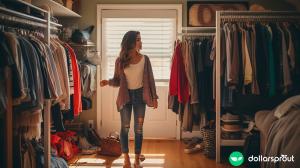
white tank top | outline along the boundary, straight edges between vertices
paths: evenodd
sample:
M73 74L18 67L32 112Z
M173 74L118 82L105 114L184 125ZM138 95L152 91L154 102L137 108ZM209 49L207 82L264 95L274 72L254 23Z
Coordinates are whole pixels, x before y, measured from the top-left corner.
M128 88L129 89L137 89L143 87L143 79L144 69L145 59L143 55L141 59L137 64L129 64L129 66L124 69L124 72L127 80Z

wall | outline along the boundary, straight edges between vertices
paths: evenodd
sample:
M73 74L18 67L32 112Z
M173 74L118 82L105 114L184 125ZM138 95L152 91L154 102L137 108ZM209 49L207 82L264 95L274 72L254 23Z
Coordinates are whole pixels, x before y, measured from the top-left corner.
M80 13L82 17L83 18L79 19L77 23L79 28L84 28L90 25L95 25L96 23L96 4L179 4L183 4L183 25L186 25L187 16L186 13L186 0L126 0L125 3L124 2L124 0L81 0L81 6ZM263 6L267 9L274 10L296 10L295 5L286 1L289 1L300 4L300 0L249 0L250 4L254 3L259 4ZM92 35L91 40L95 42L96 40L96 31L94 31ZM86 2L89 1L89 3Z
M187 21L186 8L186 0L125 0L81 0L80 16L81 14L82 18L78 19L73 19L63 20L64 25L71 25L75 28L85 28L91 25L96 25L96 12L97 4L183 4L183 24L185 27ZM265 9L274 10L296 10L296 6L300 10L300 0L250 0L249 3L252 4L258 4L262 5ZM93 109L88 111L83 112L81 116L81 120L86 121L90 120L94 120L94 125L97 117L96 110L96 101L93 101ZM94 30L91 37L91 40L96 43L96 30ZM94 96L94 100L96 100Z

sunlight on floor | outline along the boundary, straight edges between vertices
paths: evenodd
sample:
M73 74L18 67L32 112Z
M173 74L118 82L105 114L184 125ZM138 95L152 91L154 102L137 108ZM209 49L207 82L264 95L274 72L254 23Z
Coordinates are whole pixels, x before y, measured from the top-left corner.
M78 160L77 163L89 163L96 164L99 163L97 164L102 164L106 161L104 159L94 158L82 158Z
M107 168L104 166L71 166L68 168ZM160 167L146 166L142 166L145 168L163 168L165 167ZM110 168L123 168L123 166L113 166Z
M106 168L105 166L109 161L106 162L106 160L98 158L83 158L83 157L76 162L76 163L69 166L71 168ZM162 168L164 167L165 159L165 154L144 154L145 158L146 158L145 161L142 162L142 166L146 168ZM124 161L124 157L122 156L117 159L112 161L112 163L111 168L122 168L122 165ZM129 154L131 159L131 163L134 163L134 154Z

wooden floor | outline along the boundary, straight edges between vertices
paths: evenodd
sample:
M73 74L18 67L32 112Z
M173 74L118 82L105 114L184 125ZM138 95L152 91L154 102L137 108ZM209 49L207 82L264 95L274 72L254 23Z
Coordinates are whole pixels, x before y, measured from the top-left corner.
M185 146L182 142L174 140L144 140L142 154L145 154L146 160L141 165L145 168L225 168L232 167L227 164L216 164L215 160L206 158L201 152L190 154L185 154L183 151ZM123 159L122 155L120 158L113 158L105 157L97 155L86 155L84 156L78 156L73 159L70 163L70 168L103 168L107 167L118 168L122 168ZM132 160L134 157L133 153L134 145L132 141L130 143L130 151ZM130 162L133 163L133 160Z

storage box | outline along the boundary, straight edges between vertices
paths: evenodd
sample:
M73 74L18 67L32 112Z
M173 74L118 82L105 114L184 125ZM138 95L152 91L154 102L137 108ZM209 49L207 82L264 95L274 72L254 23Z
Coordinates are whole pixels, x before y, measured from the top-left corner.
M73 2L73 0L64 0L64 6L71 10L72 10Z

